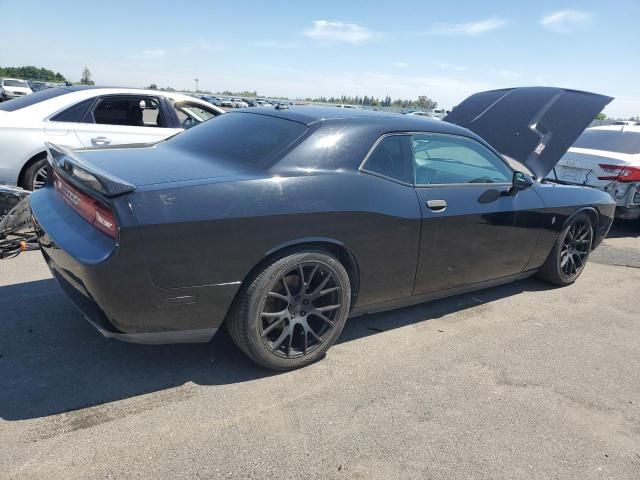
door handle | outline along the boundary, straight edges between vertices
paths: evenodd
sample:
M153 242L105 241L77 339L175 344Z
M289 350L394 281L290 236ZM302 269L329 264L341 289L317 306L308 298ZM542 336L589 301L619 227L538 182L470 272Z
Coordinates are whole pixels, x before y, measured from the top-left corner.
M95 137L91 138L91 143L95 146L103 146L108 145L112 142L109 138L102 136L97 136L99 137Z
M446 208L448 203L444 200L428 200L426 203L427 207L431 209L432 211L437 212L443 212Z

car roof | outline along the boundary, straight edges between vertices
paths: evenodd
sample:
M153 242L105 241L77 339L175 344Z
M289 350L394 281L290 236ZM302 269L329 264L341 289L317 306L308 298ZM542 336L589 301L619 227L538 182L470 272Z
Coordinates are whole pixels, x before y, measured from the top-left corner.
M586 129L590 131L597 130L613 131L636 132L640 132L640 125L607 125L603 126L590 127L590 128Z
M383 124L387 131L403 131L407 132L416 131L428 131L436 133L462 134L473 137L478 137L468 130L458 126L439 120L435 120L428 117L411 116L402 114L360 109L346 109L334 107L312 106L294 106L283 109L279 108L254 110L244 110L240 112L230 112L236 114L247 113L270 116L295 121L309 126L321 122L340 120L352 120L356 122L375 124Z

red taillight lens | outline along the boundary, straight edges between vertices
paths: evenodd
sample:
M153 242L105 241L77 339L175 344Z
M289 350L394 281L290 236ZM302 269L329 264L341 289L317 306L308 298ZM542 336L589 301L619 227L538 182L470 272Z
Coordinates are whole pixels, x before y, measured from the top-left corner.
M598 179L603 180L616 180L622 182L629 182L640 181L640 167L619 165L601 164L599 165L606 173L610 173L612 175L599 176Z
M65 181L54 171L54 188L68 205L85 220L110 237L115 239L117 235L117 224L114 216L111 210L105 205L98 200L82 192Z

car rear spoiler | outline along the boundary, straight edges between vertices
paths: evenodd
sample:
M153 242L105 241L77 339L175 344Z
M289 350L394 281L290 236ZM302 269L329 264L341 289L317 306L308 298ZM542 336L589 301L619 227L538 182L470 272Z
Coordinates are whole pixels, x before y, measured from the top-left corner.
M136 187L128 182L117 177L109 173L81 158L78 153L66 147L45 142L45 146L47 150L49 163L53 171L61 173L77 183L107 197L114 197L134 191Z

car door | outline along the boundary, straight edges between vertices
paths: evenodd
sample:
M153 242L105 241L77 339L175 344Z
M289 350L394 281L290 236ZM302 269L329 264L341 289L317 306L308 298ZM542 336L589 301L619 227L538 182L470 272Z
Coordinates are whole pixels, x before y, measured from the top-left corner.
M419 257L413 295L429 293L500 278L522 272L534 250L538 233L530 220L531 214L545 206L533 188L511 194L513 171L501 157L479 142L471 138L454 135L423 133L412 135L415 187L422 211L422 225Z
M82 122L75 124L75 133L84 147L99 147L104 146L154 142L162 140L183 130L179 128L173 128L173 123L169 122L161 108L160 98L151 95L119 94L117 95L106 95L98 97L92 106L84 116Z

